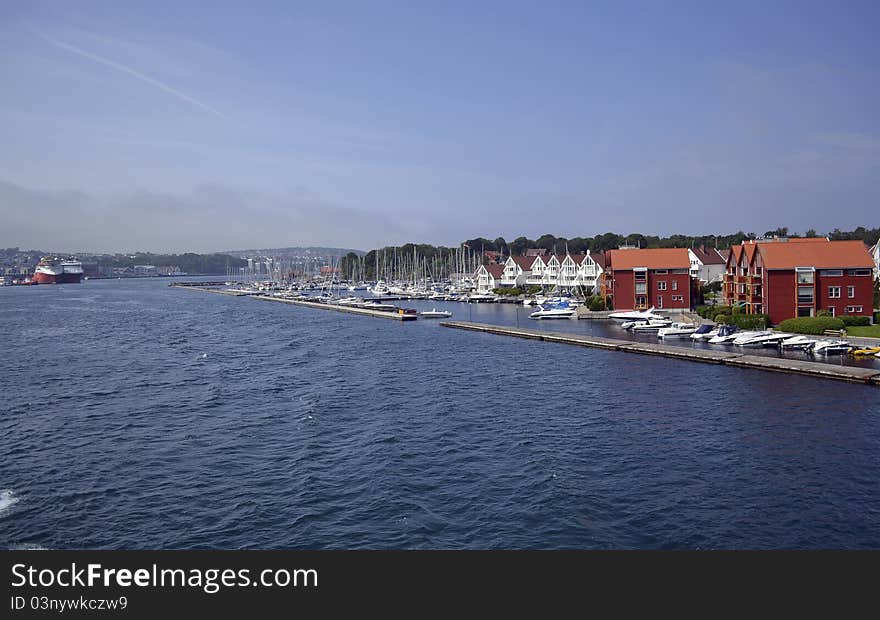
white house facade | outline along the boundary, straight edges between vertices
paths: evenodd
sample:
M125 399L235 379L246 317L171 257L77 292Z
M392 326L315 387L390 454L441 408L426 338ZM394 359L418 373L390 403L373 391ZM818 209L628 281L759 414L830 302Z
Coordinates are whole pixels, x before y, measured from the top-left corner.
M497 288L507 286L501 282L504 266L496 264L480 265L475 272L473 277L473 281L477 292L482 293L488 293Z
M531 286L572 288L579 287L596 290L602 278L603 268L589 253L578 255L517 256L508 258L504 265L498 280L503 287L527 287Z
M704 282L709 283L723 280L726 264L726 257L713 248L708 249L702 248L693 248L688 250L688 254L690 265L690 273L691 277L696 278Z
M875 279L880 279L880 240L870 249L870 253L875 265L874 273Z

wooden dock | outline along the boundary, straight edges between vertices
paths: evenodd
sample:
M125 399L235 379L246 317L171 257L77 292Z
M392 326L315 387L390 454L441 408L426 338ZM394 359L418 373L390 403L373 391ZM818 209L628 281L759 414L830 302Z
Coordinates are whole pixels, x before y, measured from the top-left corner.
M847 382L880 386L880 369L842 366L826 363L741 354L734 351L694 349L663 344L646 343L600 337L588 336L459 321L443 321L440 325L450 328L564 344L660 356L691 361L770 371L804 375Z

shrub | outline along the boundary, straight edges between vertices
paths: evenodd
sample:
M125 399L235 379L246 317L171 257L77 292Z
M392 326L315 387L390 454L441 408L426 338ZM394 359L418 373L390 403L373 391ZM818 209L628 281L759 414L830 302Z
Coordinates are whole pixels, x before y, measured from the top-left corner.
M710 318L715 315L720 314L731 314L731 307L718 305L710 306L704 306L706 305L696 307L696 313L703 318Z
M778 327L780 331L816 335L823 335L824 331L829 330L839 330L844 328L845 324L840 318L824 317L801 317L786 320L780 323Z
M590 310L595 311L600 311L605 309L605 303L604 299L600 296L594 296L590 298L588 306Z
M838 318L840 318L846 327L853 326L866 326L870 325L870 317L864 316L842 316Z
M702 289L704 293L717 293L721 291L722 287L722 281L716 281L710 283L703 286Z
M739 328L744 330L755 329L766 329L770 324L770 320L768 315L764 314L734 314L731 318L731 323Z
M816 314L817 317L828 317L832 316L831 312L828 310L822 309L824 310L819 310Z
M714 317L714 323L725 324L730 324L731 319L731 315L727 314L719 314Z
M499 287L492 290L496 295L509 296L517 296L522 294L522 291L519 289L514 287L512 288Z

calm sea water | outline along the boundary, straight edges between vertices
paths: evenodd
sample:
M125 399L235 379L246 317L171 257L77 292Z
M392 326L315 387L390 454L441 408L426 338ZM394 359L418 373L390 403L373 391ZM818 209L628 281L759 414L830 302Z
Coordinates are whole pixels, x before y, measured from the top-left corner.
M0 289L0 437L0 547L22 548L880 548L880 389L805 378L449 330L432 321L403 323L168 288L166 280L125 280ZM537 325L511 306L449 306L456 318ZM548 327L589 331L609 328L582 320Z

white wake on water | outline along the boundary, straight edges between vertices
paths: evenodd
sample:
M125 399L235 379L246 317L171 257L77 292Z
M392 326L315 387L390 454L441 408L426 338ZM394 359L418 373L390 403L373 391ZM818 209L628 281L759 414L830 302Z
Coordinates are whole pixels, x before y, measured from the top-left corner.
M12 490L7 489L0 491L0 515L2 515L18 501L18 497L14 494Z

